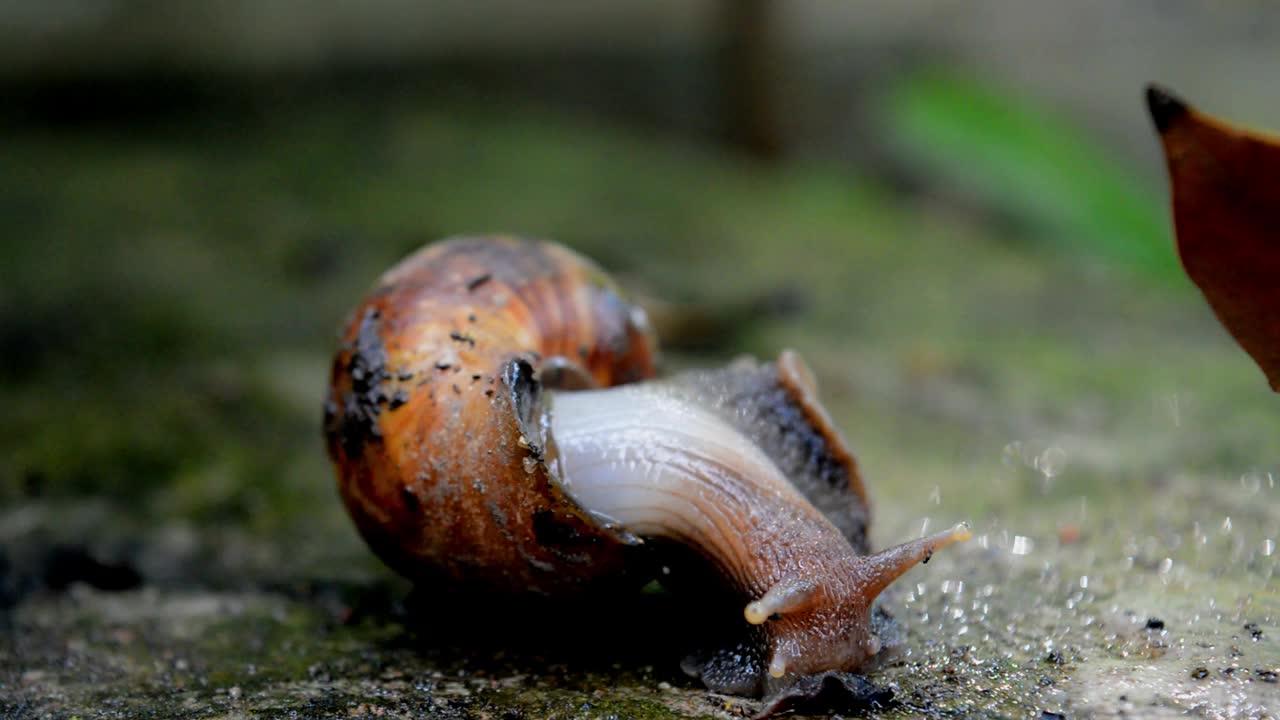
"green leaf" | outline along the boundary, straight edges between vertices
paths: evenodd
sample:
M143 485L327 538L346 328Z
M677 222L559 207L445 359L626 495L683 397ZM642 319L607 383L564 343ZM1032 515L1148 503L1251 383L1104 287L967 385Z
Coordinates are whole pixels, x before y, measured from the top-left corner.
M883 101L885 127L895 156L911 169L991 209L1010 216L1029 226L1034 235L1165 281L1181 281L1182 275L1173 246L1163 199L1153 188L1073 125L1030 102L964 78L936 71L918 74L895 86Z

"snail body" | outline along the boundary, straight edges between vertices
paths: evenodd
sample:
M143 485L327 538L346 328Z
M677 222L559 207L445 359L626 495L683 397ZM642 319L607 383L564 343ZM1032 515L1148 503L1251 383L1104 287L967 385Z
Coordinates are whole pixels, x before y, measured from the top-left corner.
M685 667L714 690L779 699L811 680L868 668L884 648L871 620L873 599L894 579L941 547L968 537L967 525L870 555L867 540L870 504L851 451L818 401L813 376L797 355L785 351L776 362L737 361L725 368L654 380L657 346L642 311L628 304L604 274L589 261L553 243L507 238L459 238L431 245L389 270L349 321L335 362L324 427L343 499L361 534L390 566L414 580L440 578L497 591L557 596L645 582L649 567L635 558L673 544L692 551L739 602L732 640Z

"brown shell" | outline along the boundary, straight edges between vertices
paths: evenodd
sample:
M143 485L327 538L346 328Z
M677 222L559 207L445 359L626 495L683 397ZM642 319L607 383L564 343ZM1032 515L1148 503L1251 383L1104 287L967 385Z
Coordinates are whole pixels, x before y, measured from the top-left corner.
M349 320L333 364L331 389L325 410L325 434L344 502L362 535L383 560L399 572L417 581L441 577L491 588L549 593L574 591L621 572L629 536L598 523L560 488L545 466L535 411L540 384L556 387L607 386L653 376L657 346L642 312L627 303L604 273L578 254L552 243L505 237L464 237L429 245L389 270Z

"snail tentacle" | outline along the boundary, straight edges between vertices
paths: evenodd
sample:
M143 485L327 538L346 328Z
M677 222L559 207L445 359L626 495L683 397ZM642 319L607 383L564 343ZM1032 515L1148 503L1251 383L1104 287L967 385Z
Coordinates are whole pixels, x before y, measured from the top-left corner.
M744 615L748 622L754 625L762 624L772 616L792 613L810 608L820 588L812 579L802 578L793 578L774 585L763 597L748 604L744 610Z
M916 565L928 561L936 551L958 542L965 542L972 538L970 523L962 522L947 530L928 536L905 542L872 555L861 558L858 569L859 575L858 582L868 594L877 595L902 575Z

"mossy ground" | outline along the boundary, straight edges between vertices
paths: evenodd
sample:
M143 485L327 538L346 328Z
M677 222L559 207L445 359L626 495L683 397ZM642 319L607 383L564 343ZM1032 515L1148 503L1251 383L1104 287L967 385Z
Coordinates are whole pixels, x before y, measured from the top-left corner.
M1168 286L927 196L898 196L874 178L813 164L774 171L699 148L540 111L396 99L365 103L319 100L272 103L259 112L160 120L140 130L14 128L0 138L0 214L6 226L0 275L0 628L0 715L7 717L375 717L587 718L740 717L755 711L751 701L709 695L690 684L658 647L635 653L565 627L561 644L591 648L584 656L436 639L403 601L409 590L372 559L341 510L319 434L320 408L336 326L383 267L424 242L451 234L502 231L556 238L597 258L635 291L699 308L740 308L694 354L673 350L668 365L710 364L742 351L767 356L793 346L814 366L830 409L854 445L875 500L874 542L882 546L961 519L973 520L978 538L911 573L888 601L909 632L907 657L878 675L900 701L884 717L1174 716L1265 717L1279 695L1280 404L1188 285ZM751 300L784 290L803 311L753 314Z

